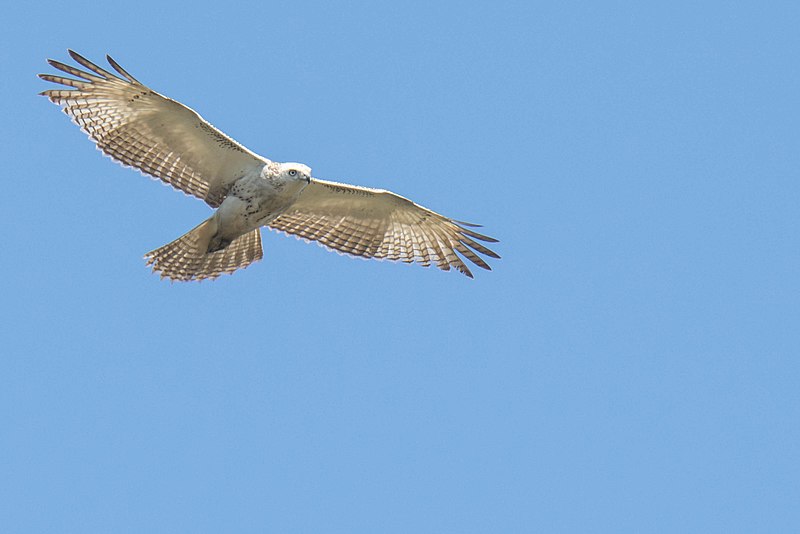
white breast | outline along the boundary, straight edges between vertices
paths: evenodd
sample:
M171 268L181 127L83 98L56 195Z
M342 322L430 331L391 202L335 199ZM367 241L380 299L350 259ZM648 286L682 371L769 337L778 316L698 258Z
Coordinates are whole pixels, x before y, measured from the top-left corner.
M240 179L232 186L227 196L218 209L216 214L219 226L219 233L227 239L233 239L254 229L265 225L277 217L293 203L302 189L298 183L288 183L284 184L271 182L259 176L248 176Z

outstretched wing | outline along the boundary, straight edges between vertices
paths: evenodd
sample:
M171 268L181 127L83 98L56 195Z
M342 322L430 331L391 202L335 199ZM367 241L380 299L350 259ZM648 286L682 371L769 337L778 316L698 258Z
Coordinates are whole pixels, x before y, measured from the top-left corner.
M259 171L268 161L245 148L212 126L193 110L152 90L135 79L107 55L107 60L120 76L111 73L70 50L69 55L91 73L53 60L48 60L50 65L76 78L40 73L42 79L73 88L45 90L41 93L55 103L64 106L64 110L98 146L103 152L122 164L131 166L165 182L180 190L204 200L213 207L218 206L224 198L231 184L243 175Z
M491 270L489 266L477 253L493 258L500 257L477 241L498 242L496 240L466 228L472 224L454 221L389 191L366 188L315 179L305 188L296 202L285 212L269 224L271 228L309 240L316 241L330 249L355 256L403 261L407 263L416 262L426 267L432 264L445 271L452 267L472 278L472 274L456 252L482 268Z

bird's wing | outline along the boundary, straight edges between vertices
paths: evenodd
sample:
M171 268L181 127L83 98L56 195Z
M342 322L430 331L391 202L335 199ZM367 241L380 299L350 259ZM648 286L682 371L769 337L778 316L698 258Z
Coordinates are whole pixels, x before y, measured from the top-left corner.
M452 267L472 278L470 270L458 256L457 252L480 267L491 270L489 266L477 253L496 258L500 256L477 241L492 242L498 241L467 228L473 225L452 220L391 192L314 179L303 191L296 202L285 212L269 224L271 228L317 242L332 250L360 257L396 260L428 266L432 264L445 271Z
M49 59L49 65L76 78L40 73L42 79L67 86L72 89L50 89L41 93L55 103L64 106L64 110L98 146L103 152L122 164L130 166L161 180L184 192L202 199L215 208L222 202L231 184L243 175L259 171L268 160L253 153L212 126L193 110L152 90L135 79L107 55L107 60L119 75L111 73L70 50L69 55L89 72Z

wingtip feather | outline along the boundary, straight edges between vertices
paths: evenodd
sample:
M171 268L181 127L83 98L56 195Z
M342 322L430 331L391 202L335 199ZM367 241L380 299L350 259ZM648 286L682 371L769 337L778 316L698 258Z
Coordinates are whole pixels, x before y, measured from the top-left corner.
M68 48L67 51L69 56L75 60L80 62L81 60L88 61L82 56L71 48Z
M86 68L98 75L110 80L118 79L114 74L102 68L76 52L72 49L68 49L68 53L72 58L74 60Z
M482 225L474 223L467 222L453 219L453 222L455 222L458 224L470 227L476 228L480 228L483 226Z
M126 78L126 79L132 83L139 84L141 83L129 73L114 60L111 56L107 54L106 57L107 62L120 74Z

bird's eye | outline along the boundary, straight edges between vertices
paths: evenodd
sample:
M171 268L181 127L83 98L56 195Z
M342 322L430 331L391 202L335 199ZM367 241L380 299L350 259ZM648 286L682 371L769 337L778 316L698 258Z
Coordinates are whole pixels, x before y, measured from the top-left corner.
M293 177L297 175L297 171L295 170L290 170L289 173L289 175Z

